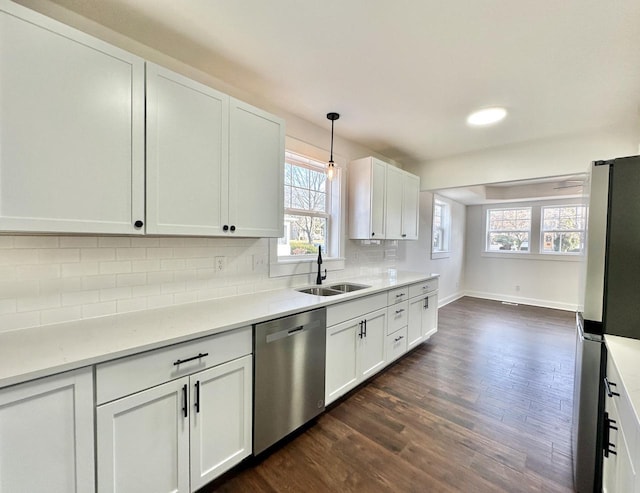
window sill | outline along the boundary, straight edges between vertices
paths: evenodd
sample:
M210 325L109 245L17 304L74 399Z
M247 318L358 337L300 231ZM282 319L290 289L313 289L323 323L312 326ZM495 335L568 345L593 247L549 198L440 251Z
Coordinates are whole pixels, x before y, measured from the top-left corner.
M296 275L308 275L317 273L317 258L305 258L303 259L280 260L276 263L270 263L269 268L269 278ZM323 258L322 271L326 270L330 271L344 270L345 266L345 258Z
M584 254L550 254L530 253L505 251L500 253L484 251L480 253L482 257L493 258L529 260L557 261L580 262L584 260Z
M432 252L431 254L431 258L432 260L439 259L448 258L451 256L451 252L447 251L443 251L439 252Z

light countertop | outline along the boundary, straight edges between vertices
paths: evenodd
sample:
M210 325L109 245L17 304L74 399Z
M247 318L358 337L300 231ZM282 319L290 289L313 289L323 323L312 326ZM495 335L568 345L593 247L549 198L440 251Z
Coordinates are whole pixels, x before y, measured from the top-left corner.
M613 361L622 381L622 383L628 394L635 416L636 422L640 425L640 340L623 337L609 335L605 335L605 341L609 356Z
M393 275L384 275L355 278L348 281L371 286L358 291L327 297L317 296L296 292L300 287L282 289L148 310L114 315L0 333L0 388L26 381L185 341L218 333L288 315L357 298L393 288L427 280L439 276L408 272L398 272Z

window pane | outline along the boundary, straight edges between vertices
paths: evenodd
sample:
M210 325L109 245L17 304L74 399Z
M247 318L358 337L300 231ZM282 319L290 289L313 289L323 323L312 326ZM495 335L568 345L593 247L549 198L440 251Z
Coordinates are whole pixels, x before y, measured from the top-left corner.
M284 190L284 207L286 208L290 208L291 206L291 186L287 185L285 185Z
M543 238L543 253L581 253L584 248L584 232L545 232Z
M285 227L286 237L278 241L278 256L299 255L317 255L318 249L318 245L322 247L323 252L327 252L327 218L319 217L285 214Z
M511 232L490 232L488 238L488 251L529 251L529 232Z

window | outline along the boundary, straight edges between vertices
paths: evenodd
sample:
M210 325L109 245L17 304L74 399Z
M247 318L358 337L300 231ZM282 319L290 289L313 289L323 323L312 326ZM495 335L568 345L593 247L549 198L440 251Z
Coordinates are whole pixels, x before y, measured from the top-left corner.
M493 209L487 209L487 226L486 251L490 252L515 251L529 251L529 247L531 228L531 217L532 211L531 207L519 207L517 208Z
M541 234L542 238L541 249L541 253L568 254L579 254L583 253L584 249L586 218L586 207L581 205L570 205L568 206L554 206L542 208L542 219Z
M319 245L328 256L330 221L330 189L325 171L326 164L289 152L285 152L284 198L285 210L285 236L278 241L278 257L284 257L310 255L317 255Z
M448 257L448 253L450 249L451 210L449 203L434 195L433 206L432 231L432 258L441 258Z

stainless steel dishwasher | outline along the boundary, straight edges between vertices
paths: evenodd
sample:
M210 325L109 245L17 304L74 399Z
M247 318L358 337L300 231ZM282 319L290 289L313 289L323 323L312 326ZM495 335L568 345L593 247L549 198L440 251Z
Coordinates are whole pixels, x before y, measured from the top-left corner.
M253 446L255 456L319 414L324 411L326 337L326 309L322 308L254 325L254 404L253 421L254 425Z

